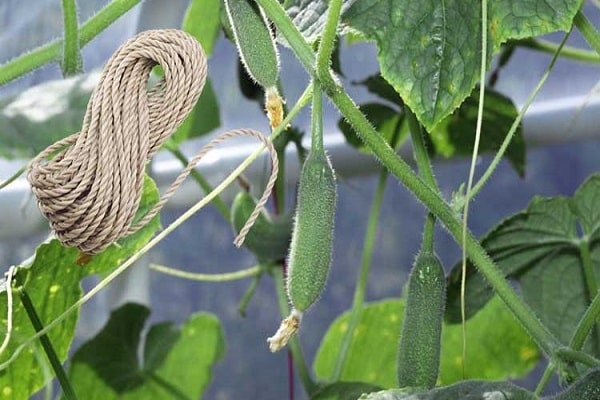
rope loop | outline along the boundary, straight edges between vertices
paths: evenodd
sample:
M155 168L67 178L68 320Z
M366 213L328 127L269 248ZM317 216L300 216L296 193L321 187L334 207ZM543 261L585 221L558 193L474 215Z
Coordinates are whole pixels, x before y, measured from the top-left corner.
M250 130L238 130L226 133L213 140L194 157L153 208L135 225L131 225L141 199L146 164L192 110L204 86L207 74L206 57L198 42L191 36L181 30L165 29L145 31L124 43L108 61L87 106L81 131L50 146L35 157L29 165L28 178L41 211L48 220L57 237L64 245L76 247L85 254L97 254L122 237L132 234L148 223L160 210L203 156L218 143L232 136L249 135L259 138L268 148L272 158L272 179L277 170L276 154L270 142L261 133ZM164 76L149 89L148 81L152 68L158 64L163 68ZM268 184L263 195L266 201L272 188ZM258 203L256 213L260 212Z

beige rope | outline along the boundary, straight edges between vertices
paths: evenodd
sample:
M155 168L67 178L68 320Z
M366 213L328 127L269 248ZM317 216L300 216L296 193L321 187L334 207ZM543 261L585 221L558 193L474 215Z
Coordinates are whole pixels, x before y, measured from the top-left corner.
M146 31L129 40L117 50L107 63L88 104L81 131L50 146L33 159L29 167L28 178L41 210L50 223L58 238L64 245L76 247L85 254L96 254L121 238L137 231L149 222L160 210L203 156L221 142L233 136L250 135L262 141L269 150L272 160L272 174L261 199L235 242L238 246L268 199L276 178L278 166L275 150L270 142L259 132L248 129L235 130L222 134L207 145L193 158L153 208L133 226L132 221L138 208L142 192L145 166L148 161L188 115L203 89L207 73L206 57L198 42L183 31L169 29ZM156 65L163 67L164 77L148 90L148 79L152 69Z

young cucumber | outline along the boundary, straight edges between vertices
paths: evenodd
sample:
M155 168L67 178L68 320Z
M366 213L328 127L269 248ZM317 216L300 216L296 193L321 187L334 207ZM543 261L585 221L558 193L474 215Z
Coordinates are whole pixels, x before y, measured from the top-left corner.
M399 349L398 364L398 375L399 387L419 387L430 388L435 386L439 370L441 332L445 298L445 277L441 262L433 252L421 251L416 259L409 278L407 298Z
M325 285L331 260L336 193L336 184L335 175L329 160L324 152L311 150L302 168L298 191L298 199L288 265L288 280L287 285L288 295L292 305L296 310L301 312L307 309L317 300Z
M263 13L257 8L255 9L249 0L225 0L226 11L233 31L236 44L243 64L246 70L253 79L265 88L273 87L277 84L279 73L279 58L275 42Z
M272 218L263 211L259 215L252 227L245 237L244 246L254 253L260 263L268 263L285 259L290 242L292 227L292 219L288 214ZM231 207L231 223L236 233L239 233L254 210L256 206L256 200L246 191L241 191L235 198Z

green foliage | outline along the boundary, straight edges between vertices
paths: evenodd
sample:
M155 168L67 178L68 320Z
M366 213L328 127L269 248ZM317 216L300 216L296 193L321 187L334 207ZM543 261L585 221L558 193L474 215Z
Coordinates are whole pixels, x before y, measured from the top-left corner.
M286 11L295 25L309 43L313 44L320 38L326 21L328 7L330 2L326 0L293 0L285 2ZM342 9L342 14L344 14L356 0L343 0ZM284 39L282 43L286 43Z
M465 100L454 113L440 122L433 130L429 136L433 144L434 153L449 158L453 156L467 156L472 154L476 128L477 113L479 93L477 88ZM518 112L513 102L505 96L490 89L486 89L482 125L482 134L479 147L479 154L494 153L499 150L506 135L517 116ZM518 174L523 177L525 173L525 162L526 154L522 128L520 123L504 155Z
M142 339L141 334L150 312L145 306L129 303L112 312L110 319L102 330L93 338L81 346L73 356L69 372L69 376L74 388L79 395L91 400L130 399L194 399L199 398L211 379L213 365L224 355L224 338L219 322L214 316L204 313L193 314L178 328L169 322L159 323L150 327L145 338L142 358L139 357Z
M500 300L496 298L485 307L478 315L467 322L467 330L470 332L465 374L467 379L503 379L523 376L533 369L540 357L539 350L515 320ZM340 379L344 381L361 381L387 388L397 387L397 345L405 307L405 300L386 300L365 306L361 311L359 323L352 339L343 367ZM330 378L339 352L339 344L348 328L350 313L344 313L332 323L323 339L314 362L314 370L317 377L325 380ZM459 325L444 325L442 332L441 363L438 384L450 384L461 380L461 349L462 331Z
M481 240L482 244L506 276L516 279L520 284L522 296L548 328L564 343L568 343L578 322L590 302L585 275L585 259L582 254L582 246L587 246L590 252L589 267L595 276L600 276L600 213L597 207L600 190L600 175L594 175L587 180L572 197L534 198L527 208L500 223ZM472 316L492 297L493 291L483 277L476 272L473 265L468 265L466 294L468 315ZM447 320L459 322L459 274L460 266L456 265L449 278Z
M219 36L221 24L220 19L221 0L192 0L189 5L185 13L182 24L182 29L196 38L201 45L207 56L211 55L215 44Z
M471 92L479 78L481 52L481 4L453 0L441 2L433 0L422 1L417 3L407 0L366 0L355 3L344 16L344 21L370 39L376 40L379 50L378 57L383 77L390 82L429 132L457 108ZM490 46L495 50L507 40L546 34L558 30L569 31L574 16L583 1L554 0L545 2L541 8L538 1L504 0L490 2L489 19Z

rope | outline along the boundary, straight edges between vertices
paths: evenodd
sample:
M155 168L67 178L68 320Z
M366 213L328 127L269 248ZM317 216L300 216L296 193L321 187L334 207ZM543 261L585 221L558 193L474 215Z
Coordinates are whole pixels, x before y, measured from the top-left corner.
M204 155L224 140L235 136L246 135L258 138L267 147L272 159L272 172L262 197L235 242L239 246L269 197L276 178L278 167L276 153L271 142L259 132L249 129L240 129L227 132L214 139L195 156L149 212L133 225L133 220L141 199L146 164L191 111L204 86L207 74L206 56L197 41L183 31L168 29L146 31L127 41L115 52L106 65L88 104L81 131L50 146L33 159L29 167L28 178L41 211L48 220L57 237L64 245L76 247L84 254L97 254L121 238L139 230L158 213ZM163 67L164 75L158 83L148 89L148 79L152 69L156 65Z

